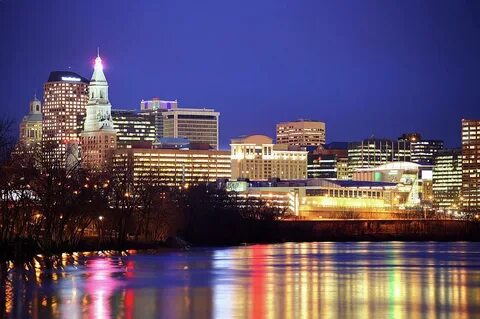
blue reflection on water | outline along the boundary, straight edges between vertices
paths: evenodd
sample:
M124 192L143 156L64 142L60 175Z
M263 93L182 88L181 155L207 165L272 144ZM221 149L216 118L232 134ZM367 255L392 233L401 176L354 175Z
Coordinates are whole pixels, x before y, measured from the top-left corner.
M292 243L221 248L200 248L189 251L163 251L131 252L118 255L109 253L61 255L50 268L40 258L22 267L10 269L0 296L0 313L7 318L369 318L480 318L480 243L439 243L435 242L417 243L394 242L382 243L327 243Z

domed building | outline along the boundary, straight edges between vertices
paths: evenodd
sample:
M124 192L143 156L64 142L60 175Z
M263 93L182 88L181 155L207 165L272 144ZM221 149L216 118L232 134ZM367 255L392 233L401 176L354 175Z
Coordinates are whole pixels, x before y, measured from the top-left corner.
M29 113L24 116L20 124L20 136L19 140L22 145L26 147L30 147L39 146L42 140L42 108L40 100L37 99L36 94L33 99L29 105Z

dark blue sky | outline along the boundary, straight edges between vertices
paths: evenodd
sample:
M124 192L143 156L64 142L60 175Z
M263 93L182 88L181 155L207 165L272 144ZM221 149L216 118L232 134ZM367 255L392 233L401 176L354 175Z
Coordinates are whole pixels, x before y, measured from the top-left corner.
M90 78L97 45L106 64L106 75L110 85L110 99L115 108L138 108L140 100L156 96L167 99L177 98L182 107L208 106L221 111L221 145L226 146L232 136L249 133L265 133L274 136L274 126L277 121L305 118L319 119L327 122L327 141L350 141L372 136L395 138L403 132L418 131L428 138L443 138L450 147L460 145L460 121L462 117L480 118L480 1L356 1L287 1L283 0L211 1L130 1L0 0L0 113L19 119L27 110L28 102L35 90L40 93L50 71L70 68Z

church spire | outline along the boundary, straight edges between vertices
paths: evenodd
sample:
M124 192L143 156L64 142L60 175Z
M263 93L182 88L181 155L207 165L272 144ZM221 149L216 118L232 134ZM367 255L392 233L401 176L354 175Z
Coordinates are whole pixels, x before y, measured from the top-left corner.
M106 82L106 78L103 71L103 67L102 60L99 54L99 48L97 48L97 56L95 60L94 71L92 76L91 81L100 82Z

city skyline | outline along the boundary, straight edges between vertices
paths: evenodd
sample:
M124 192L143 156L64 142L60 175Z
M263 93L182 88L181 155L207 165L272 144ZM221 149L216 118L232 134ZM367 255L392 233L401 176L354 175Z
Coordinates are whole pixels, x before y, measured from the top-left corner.
M361 6L350 3L349 9L333 3L299 5L289 2L265 2L250 10L248 5L238 6L216 3L186 5L147 2L142 9L123 3L115 6L110 2L80 4L53 2L44 5L22 1L4 1L0 6L0 38L10 44L10 49L0 52L0 67L9 75L1 79L0 91L4 100L3 113L20 121L34 92L38 94L50 71L71 69L83 76L88 75L93 64L92 56L99 45L113 89L111 99L115 108L139 108L140 101L155 96L165 99L178 99L182 107L212 107L222 114L220 125L220 147L226 149L231 138L250 133L266 134L274 137L275 123L309 117L327 124L327 141L357 141L371 136L395 138L406 132L420 132L425 138L445 140L445 147L459 147L461 138L459 133L461 118L480 118L475 78L480 66L476 60L480 47L474 40L478 28L473 21L479 9L477 4L452 5L446 2L401 3L396 5L368 2ZM331 15L344 23L329 23L327 17ZM69 32L55 28L58 23L69 26ZM165 19L152 19L155 13L161 13ZM409 25L401 24L408 12ZM16 28L15 37L8 28ZM307 11L314 12L320 16L308 15ZM244 120L244 125L238 125L238 119ZM253 108L257 116L251 117Z

